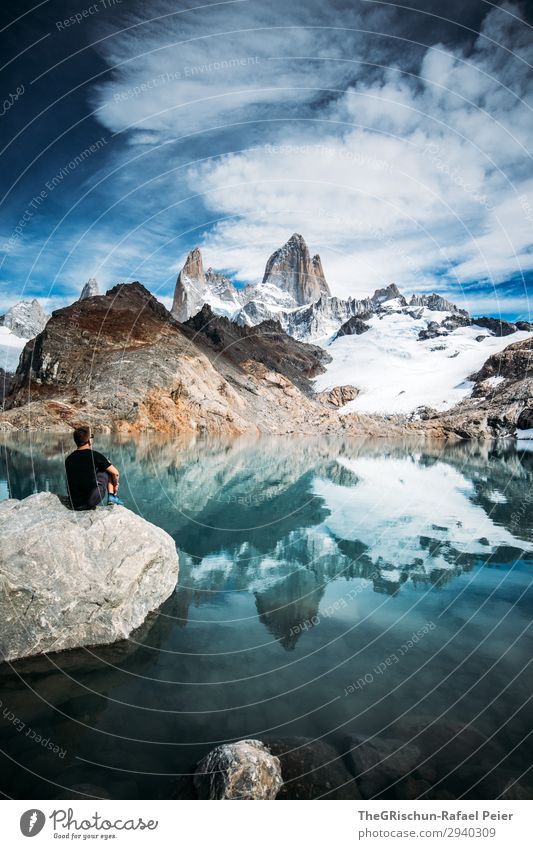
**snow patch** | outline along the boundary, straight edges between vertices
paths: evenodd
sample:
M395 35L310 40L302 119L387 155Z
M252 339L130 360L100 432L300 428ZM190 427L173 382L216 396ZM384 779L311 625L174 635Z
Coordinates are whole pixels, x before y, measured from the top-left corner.
M316 379L314 386L316 392L328 391L336 386L350 384L360 389L359 397L342 408L341 413L409 414L421 406L429 406L439 410L447 409L469 396L473 383L467 377L480 369L489 356L502 350L510 344L530 338L532 333L521 331L505 337L487 337L482 343L475 341L479 331L473 327L460 327L446 335L419 342L419 332L428 326L424 313L430 313L431 319L440 323L451 314L425 310L419 319L405 312L375 316L368 321L370 329L359 336L344 336L333 340L326 349L333 359L326 367L326 372Z
M491 502L496 504L503 503L507 503L507 499L505 495L496 490L492 490L485 495Z
M20 355L27 341L27 340L16 335L6 327L0 326L0 367L9 372L14 372L18 365Z

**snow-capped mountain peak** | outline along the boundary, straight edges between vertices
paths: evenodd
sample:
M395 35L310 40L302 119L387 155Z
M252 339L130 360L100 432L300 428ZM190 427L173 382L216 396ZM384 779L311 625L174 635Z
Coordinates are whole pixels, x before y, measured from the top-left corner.
M16 370L20 354L27 340L33 338L44 329L48 318L37 299L20 301L11 307L4 315L0 316L0 365L7 373Z
M295 234L269 258L261 283L249 285L243 288L236 287L227 276L210 268L204 273L202 254L198 246L189 253L177 279L172 309L172 313L178 321L184 321L198 313L205 302L209 304L214 311L232 318L242 325L252 325L269 318L275 318L280 310L290 311L317 301L322 297L330 297L330 290L325 279L321 261L318 253L311 258L306 242L300 234Z
M100 291L98 281L94 278L90 278L85 284L82 289L80 296L78 300L81 301L86 299L92 297L100 295Z
M49 317L44 312L38 300L34 298L31 300L21 300L13 306L2 316L0 316L0 325L8 329L16 336L23 339L30 339L37 335L44 327Z

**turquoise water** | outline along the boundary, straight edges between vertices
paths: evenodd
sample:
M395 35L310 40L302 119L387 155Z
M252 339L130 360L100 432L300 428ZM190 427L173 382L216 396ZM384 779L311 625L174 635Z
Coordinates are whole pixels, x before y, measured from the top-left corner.
M114 646L79 650L1 666L0 745L3 753L2 792L15 798L62 798L71 792L115 798L194 797L191 777L196 761L219 742L253 736L294 752L312 751L313 782L309 795L352 798L361 795L495 798L511 783L516 793L529 793L532 785L531 639L533 523L531 505L533 454L505 445L426 446L347 441L277 440L178 443L170 439L115 440L104 436L95 443L120 468L125 505L166 530L175 540L181 561L177 591L129 641ZM71 447L67 438L46 435L38 439L5 437L0 464L0 497L22 498L40 489L64 493L63 456ZM405 744L410 758L395 772L382 764L364 778L352 752L367 752L368 740L392 753ZM284 793L301 796L300 782L290 780Z

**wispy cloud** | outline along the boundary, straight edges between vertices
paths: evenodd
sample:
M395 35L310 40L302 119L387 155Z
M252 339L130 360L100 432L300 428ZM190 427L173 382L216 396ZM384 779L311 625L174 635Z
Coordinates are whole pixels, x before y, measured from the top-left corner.
M110 70L89 87L90 106L110 141L105 150L107 179L95 189L89 215L64 229L39 262L63 290L74 292L88 276L98 276L107 286L121 279L140 279L168 298L175 273L194 244L203 246L206 263L225 270L243 283L260 280L268 255L295 231L303 232L313 252L320 252L333 293L361 296L392 280L408 291L438 289L465 303L475 285L485 311L499 311L501 300L523 305L533 265L533 187L529 147L533 127L531 99L532 40L519 3L469 5L451 0L446 15L458 25L439 18L440 4L429 2L423 10L408 12L389 4L329 2L220 2L185 10L166 0L149 5L134 2L120 8L112 23L99 17L94 46ZM24 260L14 255L12 272ZM515 283L512 294L505 285L511 278Z

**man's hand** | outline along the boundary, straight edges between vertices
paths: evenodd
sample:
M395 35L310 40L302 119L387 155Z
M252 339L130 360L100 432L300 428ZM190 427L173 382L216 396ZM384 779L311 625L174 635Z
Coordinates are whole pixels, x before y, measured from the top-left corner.
M113 491L116 496L119 486L119 471L114 465L110 465L106 470L111 479L113 487Z

